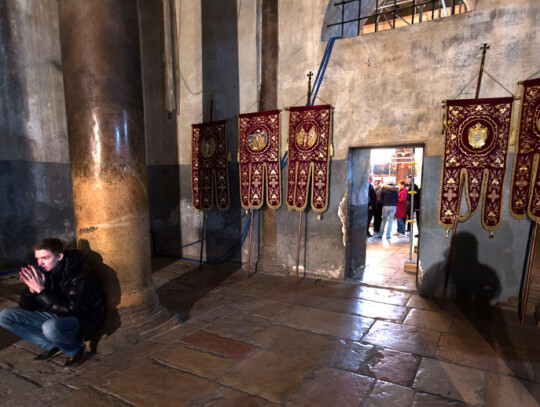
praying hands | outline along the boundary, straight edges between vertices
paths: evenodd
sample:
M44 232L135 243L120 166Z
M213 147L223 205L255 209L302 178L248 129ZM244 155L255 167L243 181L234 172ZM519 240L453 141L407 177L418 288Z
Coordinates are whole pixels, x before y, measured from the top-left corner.
M44 288L45 277L43 272L36 270L31 264L27 267L23 267L19 273L19 277L20 281L24 283L29 288L30 292L36 294L41 292Z

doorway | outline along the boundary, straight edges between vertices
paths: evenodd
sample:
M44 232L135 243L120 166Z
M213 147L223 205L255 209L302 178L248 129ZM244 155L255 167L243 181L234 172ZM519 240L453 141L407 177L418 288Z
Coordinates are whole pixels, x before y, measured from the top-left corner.
M418 260L418 242L421 237L421 194L423 159L424 149L422 145L401 145L381 148L354 148L349 151L347 222L347 258L346 275L348 280L357 281L365 284L410 291L416 290L416 280ZM382 200L389 196L398 197L400 181L405 181L397 213L403 221L388 216L382 231ZM370 183L376 191L375 205L369 212L370 194ZM391 208L386 208L384 213L391 212ZM395 192L383 194L383 190ZM407 200L403 210L403 198ZM403 222L400 226L398 231L398 222ZM404 231L400 230L404 224Z

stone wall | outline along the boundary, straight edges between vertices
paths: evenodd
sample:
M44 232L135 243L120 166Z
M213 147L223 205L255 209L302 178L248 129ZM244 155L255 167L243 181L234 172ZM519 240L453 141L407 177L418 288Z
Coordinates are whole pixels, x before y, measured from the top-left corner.
M35 241L48 236L57 236L70 245L75 244L75 226L61 59L57 2L53 0L23 0L0 3L0 146L0 265L10 266L33 260L33 255L29 248ZM163 6L160 0L140 2L141 49L144 80L146 137L148 167L150 220L155 251L168 252L180 247L179 200L179 164L176 114L168 115L164 108L163 39Z
M376 147L409 144L424 145L425 154L423 186L424 200L422 230L419 252L421 265L426 277L438 274L449 242L436 220L444 139L441 132L443 101L452 98L473 78L472 84L460 93L460 98L474 97L477 73L480 65L482 43L491 45L486 60L486 70L511 92L517 93L517 83L538 71L536 54L539 44L540 4L534 0L486 0L477 2L476 10L460 15L388 31L337 40L316 103L331 103L334 107L334 155L331 166L330 206L320 221L308 210L301 259L309 275L341 279L345 278L346 251L342 243L341 223L337 214L339 203L346 192L349 149L355 147ZM284 0L279 2L278 108L305 104L308 71L317 71L326 46L320 39L328 0ZM481 226L477 214L459 227L459 231L472 233L477 243L477 264L483 264L493 272L500 287L496 300L503 300L517 295L528 229L528 221L516 222L508 216L508 185L505 190L503 223L492 240ZM208 63L200 49L207 46L197 32L197 24L184 24L181 48L193 63L184 66L184 76L192 89L201 89L200 65ZM294 270L298 215L282 207L277 213L279 263L288 272ZM256 10L245 10L245 2L238 2L239 50L256 49L257 31L251 32L256 17ZM182 95L182 107L186 120L179 124L179 144L187 144L190 136L189 125L201 115L201 95ZM182 192L182 226L184 242L197 238L197 226L187 193ZM257 93L255 73L245 73L239 77L237 92L255 101ZM507 92L488 77L484 76L480 97L507 96ZM200 12L185 0L181 5L186 23ZM282 151L284 151L288 132L288 112L282 111ZM234 57L224 45L214 61L224 67L222 59ZM245 63L255 66L260 59L256 52L251 52L251 59L243 57L240 67ZM188 154L180 152L180 160L186 175L189 162ZM244 112L248 103L239 104L239 111ZM426 285L425 289L431 294L437 290Z
M60 49L57 4L54 0L35 1L24 0L13 2L1 2L0 7L0 146L0 264L15 264L32 260L33 255L29 248L36 240L49 236L58 236L70 244L75 240L75 233L65 111Z

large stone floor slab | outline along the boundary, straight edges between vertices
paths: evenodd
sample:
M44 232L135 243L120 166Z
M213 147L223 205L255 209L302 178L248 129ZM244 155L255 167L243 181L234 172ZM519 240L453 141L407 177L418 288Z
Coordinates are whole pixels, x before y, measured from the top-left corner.
M482 371L468 368L426 358L424 358L419 368L414 387L419 391L437 395L453 400L460 401L470 406L483 406L485 401L485 373Z
M529 318L522 327L514 314L491 307L458 306L448 301L443 312L435 301L421 297L417 293L365 286L355 283L303 278L297 286L292 276L283 277L254 273L248 279L243 270L226 267L202 266L180 261L170 263L170 258L155 274L160 300L172 313L178 313L182 322L157 331L155 336L108 355L90 354L79 368L64 368L64 355L49 362L33 363L32 358L42 350L24 341L16 341L0 327L0 405L13 406L51 405L56 406L265 406L348 406L375 407L540 406L540 350L538 329ZM378 273L374 264L369 271L388 281L397 274L395 256L399 251L393 241L379 244L380 256L388 265ZM7 285L0 293L0 304L11 307L17 297L12 290L17 284Z
M379 346L411 353L418 355L432 357L436 355L440 335L438 332L415 327L380 321L376 321L372 327L362 340L362 342L368 343Z
M286 405L291 406L349 406L358 405L365 400L370 392L374 380L370 378L349 372L345 372L329 368L323 368L315 371L307 377L293 395L287 402Z
M305 376L313 370L315 364L298 359L291 358L267 351L258 351L246 358L219 380L221 383L264 398L277 403L283 403L289 394L303 382Z

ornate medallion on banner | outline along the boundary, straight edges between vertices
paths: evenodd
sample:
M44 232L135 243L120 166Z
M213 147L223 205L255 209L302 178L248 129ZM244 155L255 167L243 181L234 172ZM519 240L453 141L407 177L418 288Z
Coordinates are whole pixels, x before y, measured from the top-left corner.
M497 228L501 220L501 216L511 114L513 98L492 99L451 100L447 102L445 145L445 150L442 170L439 212L439 222L442 227L448 229L453 226L455 216L458 211L459 185L461 181L468 205L468 214L459 217L460 221L470 217L476 210L483 193L482 226L491 232Z
M540 222L540 175L539 171L540 137L540 78L523 82L523 89L522 104L520 114L518 143L514 160L512 179L510 203L509 209L512 216L518 219L524 219L527 215L536 222Z
M279 110L271 111L239 115L239 159L240 181L240 194L242 207L246 209L258 209L262 207L264 200L264 194L266 190L266 201L268 206L273 209L281 207L281 180L280 157L280 115Z
M227 210L230 204L229 199L229 193L227 161L226 121L217 121L192 125L192 172L191 170L192 198L193 206L198 210L208 211L212 208L215 196L217 208L222 211Z
M307 207L309 185L311 179L311 206L314 211L321 212L326 210L328 203L329 164L329 154L331 131L331 106L326 105L318 106L290 107L290 113L288 148L289 156L287 186L287 204L290 209L303 210Z

